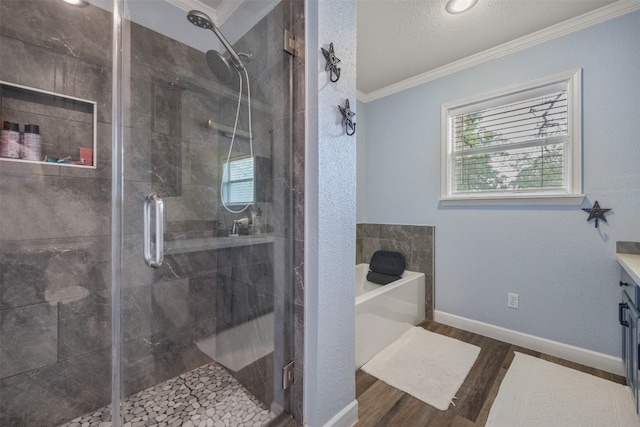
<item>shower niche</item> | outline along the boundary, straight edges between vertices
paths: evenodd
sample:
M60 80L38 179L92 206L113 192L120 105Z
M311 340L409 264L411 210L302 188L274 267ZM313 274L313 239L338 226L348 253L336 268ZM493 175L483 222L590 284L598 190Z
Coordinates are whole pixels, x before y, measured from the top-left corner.
M18 126L20 134L20 155L13 154L7 158L8 153L4 150L0 150L0 160L14 162L34 163L87 168L96 168L97 102L4 81L0 81L0 102L3 126L8 122ZM21 155L27 145L24 133L29 124L31 131L35 130L39 138L37 154L32 152L29 156Z

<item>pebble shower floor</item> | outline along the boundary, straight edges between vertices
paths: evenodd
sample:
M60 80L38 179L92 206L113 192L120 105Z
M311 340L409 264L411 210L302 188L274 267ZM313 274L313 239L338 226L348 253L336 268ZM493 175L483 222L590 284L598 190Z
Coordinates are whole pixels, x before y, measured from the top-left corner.
M276 417L223 368L215 363L211 363L144 390L128 398L123 404L124 427L156 426L161 427L192 427L263 426ZM102 408L63 424L58 427L111 427L111 405Z

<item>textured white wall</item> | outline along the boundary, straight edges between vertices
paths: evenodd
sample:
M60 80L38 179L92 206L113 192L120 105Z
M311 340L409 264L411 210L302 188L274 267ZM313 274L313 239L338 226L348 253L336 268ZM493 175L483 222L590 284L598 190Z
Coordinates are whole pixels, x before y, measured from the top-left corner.
M622 16L367 104L365 223L431 224L436 226L435 305L437 310L607 354L620 356L620 334L617 318L619 268L615 260L615 241L620 240L640 241L640 48L640 11ZM583 68L583 159L584 191L588 198L582 206L556 207L443 207L439 205L440 179L440 108L442 104L575 68ZM580 208L591 206L597 199L603 208L612 208L608 224L601 224L599 230L586 222L587 216ZM520 294L520 310L506 308L508 291Z
M357 404L355 400L354 355L354 311L356 184L356 137L345 134L338 108L349 97L352 109L356 107L355 91L356 31L355 0L312 0L306 2L306 80L307 84L305 226L305 336L304 423L310 426L337 425L351 425L357 420ZM336 55L341 59L341 74L338 83L330 83L320 47L328 48L330 41L334 43Z

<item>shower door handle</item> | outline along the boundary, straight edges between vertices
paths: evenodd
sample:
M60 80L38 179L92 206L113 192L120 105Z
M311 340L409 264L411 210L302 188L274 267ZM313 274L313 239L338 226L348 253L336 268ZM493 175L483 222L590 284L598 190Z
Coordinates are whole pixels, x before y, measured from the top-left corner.
M161 197L154 193L146 197L144 201L144 237L144 255L145 261L151 268L158 268L163 264L164 251L163 247L164 243L164 205ZM151 240L152 236L151 229L151 215L152 207L155 207L155 250L153 255L151 249L152 244Z

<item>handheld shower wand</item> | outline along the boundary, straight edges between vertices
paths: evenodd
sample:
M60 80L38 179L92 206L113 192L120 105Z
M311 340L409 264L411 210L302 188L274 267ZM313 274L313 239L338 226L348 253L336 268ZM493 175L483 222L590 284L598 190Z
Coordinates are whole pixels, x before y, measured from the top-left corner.
M192 10L187 14L187 19L194 25L201 28L211 30L216 35L230 55L232 64L238 71L244 71L245 66L239 55L224 36L208 15L203 12L196 10Z

